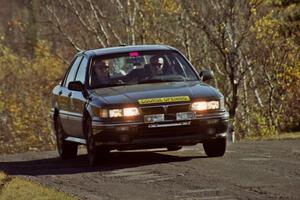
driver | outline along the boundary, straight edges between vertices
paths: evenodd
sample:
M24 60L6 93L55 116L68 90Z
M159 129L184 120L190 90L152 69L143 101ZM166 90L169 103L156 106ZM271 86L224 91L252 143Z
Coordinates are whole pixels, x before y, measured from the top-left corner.
M94 63L93 70L93 85L103 85L108 84L112 81L111 80L109 76L109 67L105 62L101 60L102 61L97 61Z
M173 74L171 67L170 67L166 61L165 57L160 55L155 55L150 58L150 63L147 71L145 72L150 71L151 76L169 75Z
M150 60L151 70L154 76L155 75L163 75L165 74L164 67L164 59L161 57L153 56Z

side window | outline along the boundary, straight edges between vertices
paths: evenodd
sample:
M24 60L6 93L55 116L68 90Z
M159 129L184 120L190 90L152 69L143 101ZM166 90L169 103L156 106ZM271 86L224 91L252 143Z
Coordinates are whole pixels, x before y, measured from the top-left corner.
M88 59L84 57L79 67L75 80L79 81L83 83L85 83L86 72L88 61Z
M70 82L75 80L75 76L78 68L78 64L79 65L82 58L82 56L81 56L77 58L76 59L71 67L64 83L64 86L67 87L68 87L69 82Z

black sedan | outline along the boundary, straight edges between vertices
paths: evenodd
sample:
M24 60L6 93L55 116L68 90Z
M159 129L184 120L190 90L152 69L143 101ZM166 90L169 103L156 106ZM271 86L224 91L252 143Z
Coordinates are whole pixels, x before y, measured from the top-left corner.
M203 143L204 150L209 157L218 156L223 156L226 150L226 136L229 115L224 108L224 97L218 90L203 82L212 78L212 73L208 71L197 72L185 57L173 47L161 45L139 45L135 46L125 46L84 51L76 54L60 84L53 89L52 96L51 118L56 135L58 152L62 159L68 159L76 156L79 143L86 145L90 164L94 164L111 150L124 150L154 148L166 148L170 150L177 150L186 145L194 145L198 143Z

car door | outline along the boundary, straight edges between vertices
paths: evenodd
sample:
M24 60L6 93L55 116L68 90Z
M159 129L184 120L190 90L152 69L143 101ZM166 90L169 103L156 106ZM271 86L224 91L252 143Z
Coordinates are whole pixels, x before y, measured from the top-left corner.
M65 132L69 135L74 135L72 131L73 130L72 125L72 119L74 115L75 114L70 111L70 105L71 101L70 100L72 93L73 92L67 89L68 83L75 80L75 77L82 59L82 56L79 56L74 59L64 79L60 88L58 100L59 112L59 116L62 123L62 126Z
M83 95L81 91L70 91L70 97L69 112L73 114L72 115L69 120L70 126L70 131L73 135L77 137L84 138L83 131L83 122L82 124L84 108L86 102L86 98ZM83 58L76 74L75 81L79 81L85 84L86 76L86 72L88 64L88 59L87 57L83 57Z

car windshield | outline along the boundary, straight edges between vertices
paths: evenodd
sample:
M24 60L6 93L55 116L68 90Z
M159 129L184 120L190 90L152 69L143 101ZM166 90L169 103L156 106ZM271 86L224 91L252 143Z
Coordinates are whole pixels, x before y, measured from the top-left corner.
M106 56L96 57L93 59L90 71L89 81L91 88L110 87L124 85L152 83L167 82L190 81L198 80L196 73L194 71L184 58L179 53L169 50L167 51L147 51L131 52Z

